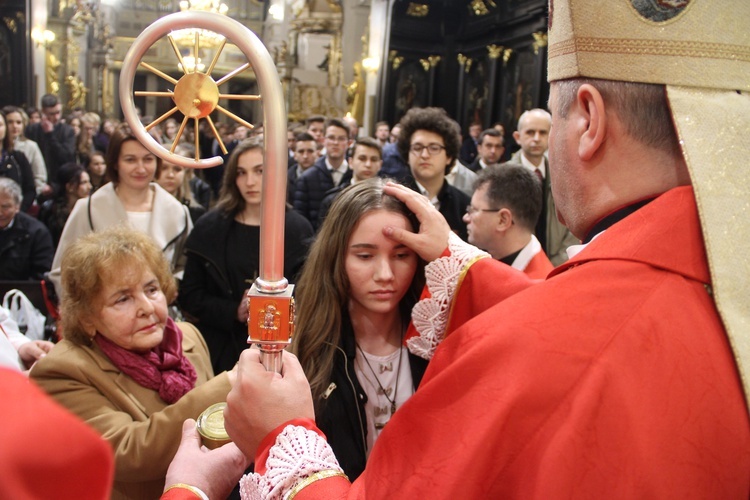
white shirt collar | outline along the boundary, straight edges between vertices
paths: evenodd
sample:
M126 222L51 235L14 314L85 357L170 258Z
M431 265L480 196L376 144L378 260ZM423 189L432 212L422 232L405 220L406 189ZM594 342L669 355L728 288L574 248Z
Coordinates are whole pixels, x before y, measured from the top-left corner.
M415 182L420 193L424 196L429 198L429 194L427 190L417 181L415 179ZM440 205L440 203L437 196L434 197L430 199L430 201L435 207L435 208L439 209Z
M531 234L531 238L529 242L519 253L514 260L511 266L512 267L521 271L525 270L529 263L538 252L542 251L541 245L535 235Z
M566 250L569 259L571 259L577 255L582 251L592 242L607 230L602 231L593 237L588 243L569 246Z
M336 169L334 168L327 157L326 156L325 161L326 167L328 170L338 172L343 174L347 171L349 167L346 159L344 159L341 165Z
M527 168L533 172L538 168L541 173L543 178L546 178L546 165L543 157L539 167L536 166L527 159L521 150L520 156L522 165Z

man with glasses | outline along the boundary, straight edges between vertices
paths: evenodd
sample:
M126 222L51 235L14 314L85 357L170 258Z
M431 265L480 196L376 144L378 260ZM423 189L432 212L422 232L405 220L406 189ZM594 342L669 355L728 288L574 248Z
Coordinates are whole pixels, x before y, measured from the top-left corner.
M320 205L327 191L339 185L346 185L351 181L352 173L345 156L349 138L349 128L339 119L330 119L326 122L324 141L326 155L321 157L297 179L294 196L293 208L306 217L316 229L319 219L319 213Z
M531 172L518 165L509 164L501 167L493 166L481 171L474 185L474 192L464 217L468 232L468 242L488 252L493 258L525 273L534 279L544 279L553 267L533 232L542 207L542 192L540 184Z
M401 156L407 159L411 174L404 184L426 196L445 218L452 230L464 240L468 237L463 216L470 200L468 195L447 182L446 177L456 161L460 147L460 130L455 121L451 119L442 108L411 108L401 120L401 132L397 145Z
M26 129L25 136L38 144L44 158L47 170L47 178L50 184L56 182L57 172L60 166L66 163L75 161L75 136L73 128L61 121L62 107L57 96L50 94L45 94L41 100L41 122L29 125Z

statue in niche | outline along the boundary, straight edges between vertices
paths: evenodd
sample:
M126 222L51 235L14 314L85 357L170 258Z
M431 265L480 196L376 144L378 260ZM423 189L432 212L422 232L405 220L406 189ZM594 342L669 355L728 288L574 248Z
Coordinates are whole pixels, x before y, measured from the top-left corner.
M286 41L282 41L278 46L274 48L274 61L276 65L285 65L288 55L288 46Z
M78 107L85 107L85 102L88 91L80 77L76 76L75 73L72 73L66 77L65 82L68 89L69 98L67 104L68 109L74 109Z
M352 117L356 119L358 123L363 123L364 115L364 109L366 85L362 73L362 66L360 62L354 62L354 80L346 86L347 92L347 104Z
M45 69L46 89L47 93L49 93L57 95L60 89L57 72L61 64L54 54L47 48L46 55L46 65Z

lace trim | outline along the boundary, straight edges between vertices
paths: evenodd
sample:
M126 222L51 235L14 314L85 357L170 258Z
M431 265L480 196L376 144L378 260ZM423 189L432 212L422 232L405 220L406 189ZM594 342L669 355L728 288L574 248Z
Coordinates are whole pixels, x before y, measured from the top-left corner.
M332 450L324 438L312 431L300 426L287 425L277 437L275 444L271 447L266 464L266 474L262 476L257 473L247 474L240 479L240 492L242 500L283 500L295 486L299 482L322 471L332 470L343 473Z
M412 353L425 359L430 360L445 335L453 299L461 277L472 263L480 258L489 257L487 253L465 242L452 232L449 236L448 248L450 252L449 256L441 257L425 266L426 284L431 297L419 301L412 310L412 322L419 335L407 340L407 346Z

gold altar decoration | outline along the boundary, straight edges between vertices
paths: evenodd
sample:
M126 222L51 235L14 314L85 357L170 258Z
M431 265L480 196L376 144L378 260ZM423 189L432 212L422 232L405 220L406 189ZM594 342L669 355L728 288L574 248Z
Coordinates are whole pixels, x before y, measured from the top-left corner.
M536 32L532 34L534 41L533 45L534 55L538 55L540 49L547 46L548 41L548 37L547 33L539 31L541 32Z
M429 5L411 2L407 8L406 15L414 17L426 17L429 13Z
M482 16L490 14L490 7L495 8L497 7L496 3L492 0L472 0L469 6L469 8L473 15L478 16Z
M353 66L354 68L354 79L350 84L346 86L347 94L347 103L349 107L349 114L359 123L363 123L364 116L365 94L366 89L364 79L362 73L362 64L359 62L355 62Z
M487 48L490 59L496 59L502 55L504 48L503 46L500 46L493 44L490 45L485 48Z

